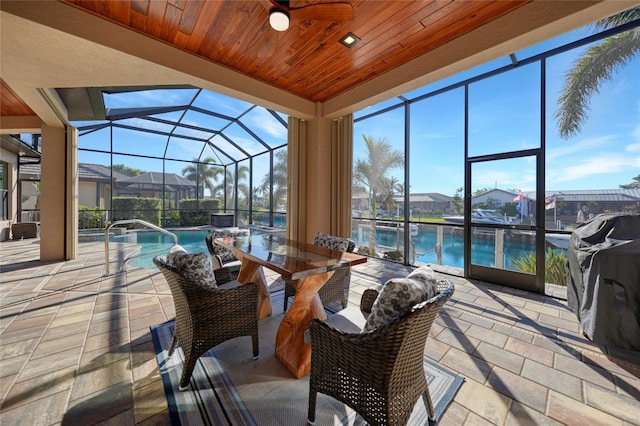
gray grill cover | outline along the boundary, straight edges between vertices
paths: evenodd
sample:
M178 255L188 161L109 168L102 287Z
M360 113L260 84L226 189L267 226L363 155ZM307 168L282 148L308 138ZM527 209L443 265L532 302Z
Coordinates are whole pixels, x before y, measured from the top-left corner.
M625 349L640 351L640 214L603 214L597 216L574 231L570 239L568 251L569 269L567 288L568 304L577 316L584 334L595 343Z

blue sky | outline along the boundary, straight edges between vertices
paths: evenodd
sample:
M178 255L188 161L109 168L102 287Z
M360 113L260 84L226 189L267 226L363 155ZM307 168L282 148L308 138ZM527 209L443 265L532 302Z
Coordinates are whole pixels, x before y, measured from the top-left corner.
M640 58L636 58L613 75L591 99L590 111L581 133L566 140L560 138L553 116L565 73L586 50L586 46L549 58L546 65L546 145L546 188L550 191L585 189L612 189L631 182L640 172ZM541 142L540 107L540 65L525 66L474 84L469 89L469 132L470 156L540 147ZM438 192L452 195L463 183L464 93L461 88L433 99L411 104L411 192ZM536 182L534 158L479 165L473 176L473 189L498 187L504 189L534 190ZM397 149L404 150L403 117L399 110L356 123L354 157L364 157L362 134L386 139ZM520 60L590 34L586 29L582 29L516 54ZM449 85L510 61L507 57L448 79ZM439 82L406 96L410 98L447 86L447 82ZM388 101L359 113L356 117L371 113L398 102ZM402 170L398 169L391 173L400 181L404 181Z

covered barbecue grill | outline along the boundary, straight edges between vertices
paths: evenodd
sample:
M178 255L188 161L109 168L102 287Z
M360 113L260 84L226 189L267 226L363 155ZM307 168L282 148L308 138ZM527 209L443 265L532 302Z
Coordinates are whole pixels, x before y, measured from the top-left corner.
M640 351L640 214L601 214L573 231L568 247L569 269L567 288L568 304L578 317L583 334L595 343L609 347L635 351Z

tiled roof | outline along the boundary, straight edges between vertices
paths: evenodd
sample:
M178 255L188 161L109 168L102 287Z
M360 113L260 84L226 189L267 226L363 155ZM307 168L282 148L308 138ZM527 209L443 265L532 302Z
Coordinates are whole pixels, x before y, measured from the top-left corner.
M111 172L110 168L102 165L83 163L78 163L78 174L80 180L103 181L109 181L111 178ZM41 173L41 167L40 163L33 163L29 164L20 164L20 179L37 179ZM113 169L113 177L115 181L121 181L131 178L129 176Z
M452 197L443 194L437 193L410 193L410 202L451 202ZM394 201L398 202L402 202L405 198L402 196L393 197Z
M132 184L160 186L164 184L175 187L195 187L195 182L186 179L178 175L171 173L164 174L164 182L163 179L163 173L159 172L149 172L129 178L119 183L128 184Z
M574 190L552 191L545 191L545 197L550 197L554 195L558 198L569 202L576 201L610 202L612 201L617 202L631 201L629 202L640 202L640 189L618 189L592 190ZM536 199L535 192L523 192L524 197L534 200Z

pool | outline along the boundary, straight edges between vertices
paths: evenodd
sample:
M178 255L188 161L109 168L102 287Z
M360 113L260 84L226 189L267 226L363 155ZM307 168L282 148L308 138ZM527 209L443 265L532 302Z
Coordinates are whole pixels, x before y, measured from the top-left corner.
M168 252L173 243L173 238L163 233L152 231L135 232L136 238L134 242L141 246L140 256L132 259L128 264L141 268L154 269L155 267L152 260L154 256ZM196 253L200 252L209 253L205 241L205 236L210 232L207 230L176 230L168 229L178 237L178 244L191 253ZM251 228L251 235L259 235L267 232L257 228ZM123 241L116 238L110 238L110 241Z

